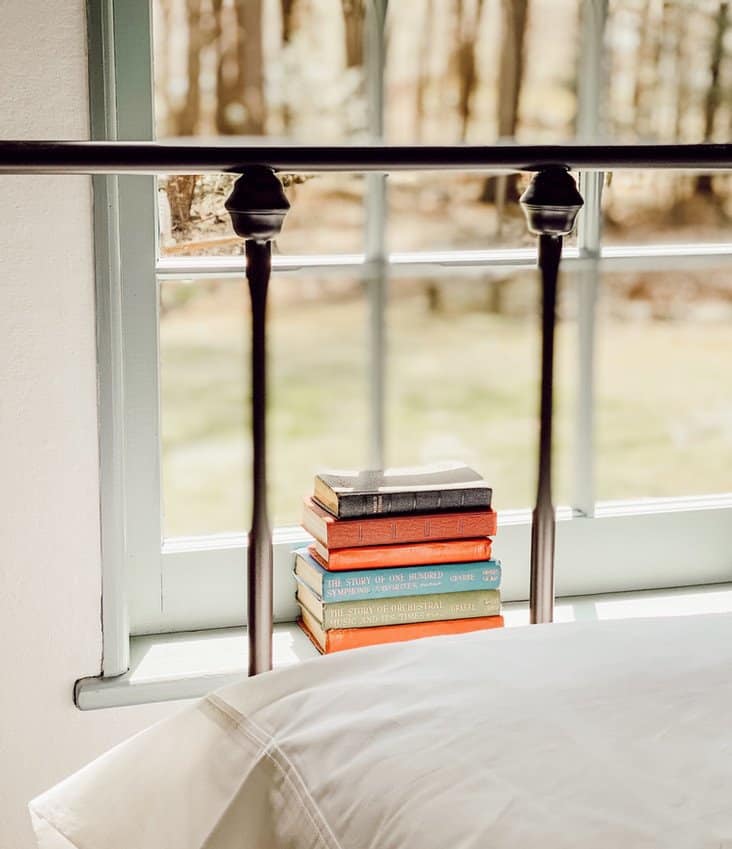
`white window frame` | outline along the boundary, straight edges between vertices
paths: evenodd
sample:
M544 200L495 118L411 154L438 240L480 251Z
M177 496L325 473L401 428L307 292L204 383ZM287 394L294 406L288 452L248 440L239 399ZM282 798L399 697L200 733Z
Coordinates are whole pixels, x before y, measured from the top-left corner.
M245 535L236 534L164 540L162 525L159 390L159 280L235 277L243 280L243 257L158 258L156 188L154 177L94 177L101 474L103 677L117 676L128 670L130 635L245 625ZM732 244L601 247L600 201L602 175L579 174L586 206L579 220L577 246L566 250L562 268L576 275L578 295L578 394L571 507L560 509L557 539L557 595L571 595L721 582L732 578L732 494L597 504L594 483L594 387L595 307L601 271L701 267L732 259ZM374 465L381 463L384 439L385 350L384 315L389 275L443 273L446 268L465 275L491 268L535 268L535 252L531 249L402 253L386 254L386 179L371 174L367 178L365 253L331 257L275 257L274 267L280 271L308 268L324 273L357 272L368 284L370 311L370 406L372 417L370 455ZM93 139L141 140L153 138L152 43L150 0L89 0L90 88ZM585 0L577 136L585 143L596 139L600 124L601 51L607 8L606 0ZM526 599L529 581L530 514L528 510L502 513L495 552L507 563L503 592L505 601ZM383 0L374 0L367 29L368 97L372 140L380 141L383 131ZM292 548L308 540L298 527L275 530L275 621L289 621L296 617L290 573Z

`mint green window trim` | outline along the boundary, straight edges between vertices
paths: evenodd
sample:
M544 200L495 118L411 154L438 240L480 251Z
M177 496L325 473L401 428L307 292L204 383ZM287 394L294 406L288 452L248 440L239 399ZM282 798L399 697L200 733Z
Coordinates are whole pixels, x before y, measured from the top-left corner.
M149 177L125 176L93 179L101 463L103 677L114 677L128 670L130 635L242 624L245 599L243 568L246 542L243 534L163 540L159 392L159 280L244 275L241 257L158 258L156 180ZM601 271L713 266L732 257L732 244L603 247L601 240L601 175L580 175L586 205L579 223L577 248L567 248L562 268L576 276L578 288L578 405L574 449L574 481L571 506L559 512L557 594L570 595L728 580L731 538L732 495L596 505L593 468L595 308ZM533 249L389 253L386 239L387 181L382 175L367 176L364 254L344 256L275 257L275 265L286 271L309 267L325 274L357 273L366 282L370 304L370 357L371 461L378 466L384 458L384 405L387 363L384 314L390 276L414 274L479 273L486 268L533 268L535 261ZM88 0L91 126L94 139L146 140L154 137L151 0ZM608 0L585 0L579 83L578 135L587 142L601 132L602 46ZM372 0L366 26L367 93L370 137L376 142L383 137L385 0ZM529 511L502 514L501 555L513 566L505 581L504 600L527 598ZM289 573L291 549L307 540L298 529L278 529L275 534L275 621L285 621L295 616ZM703 552L695 543L705 539Z

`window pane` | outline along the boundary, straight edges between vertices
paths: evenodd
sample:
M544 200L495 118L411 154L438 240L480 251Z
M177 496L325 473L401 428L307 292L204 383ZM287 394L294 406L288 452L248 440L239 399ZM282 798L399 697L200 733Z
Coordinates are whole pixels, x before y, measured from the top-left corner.
M243 530L250 520L249 329L249 298L243 282L229 280L161 283L161 409L163 444L163 481L166 537ZM362 286L356 281L275 272L271 282L269 400L270 515L275 524L298 524L302 495L311 490L314 471L321 466L364 465L369 424L366 338L367 316Z
M485 144L514 140L525 143L560 142L573 138L576 103L576 38L579 19L578 0L555 0L532 3L466 2L457 4L449 0L412 0L388 6L389 47L386 70L386 136L390 143ZM531 242L517 199L527 180L514 175L500 177L476 174L418 172L389 176L389 247L395 251L458 249L485 249L494 246L518 246ZM562 38L546 39L546 31L559 28Z
M688 495L732 491L732 384L727 373L732 354L732 266L688 272L646 272L635 274L603 274L600 308L597 369L597 492L599 500Z
M156 135L160 138L229 136L248 137L268 136L277 140L296 139L301 143L343 143L364 130L365 122L362 51L363 11L361 3L343 3L339 0L311 0L307 3L272 0L153 0Z
M523 142L557 142L573 136L577 57L576 49L580 5L578 0L517 0L513 3L441 0L405 0L389 4L387 22L389 38L386 71L386 127L388 140L393 143L453 144L463 142L486 144L514 138ZM561 37L547 39L547 31L561 32Z
M389 177L388 245L391 251L483 250L495 247L522 247L535 244L535 238L529 234L524 216L517 199L529 179L527 175L485 176L455 172L398 173ZM575 235L568 238L568 244L575 240Z
M603 239L605 244L640 244L732 242L732 177L726 174L695 174L676 171L647 171L617 171L609 177L603 191L604 230Z
M389 463L405 465L444 459L460 459L482 472L494 488L496 506L501 509L533 506L538 445L539 315L539 282L536 273L513 273L502 276L446 276L441 279L398 279L391 282L388 315L388 376L389 392L387 442ZM557 338L555 462L555 503L569 503L571 427L574 406L576 341L574 281L566 274L560 286L562 294Z
M609 135L618 141L633 142L697 143L705 141L727 141L729 133L730 105L723 92L728 91L732 45L729 30L728 4L719 0L666 0L660 3L649 0L610 0L606 36L606 103L603 113Z

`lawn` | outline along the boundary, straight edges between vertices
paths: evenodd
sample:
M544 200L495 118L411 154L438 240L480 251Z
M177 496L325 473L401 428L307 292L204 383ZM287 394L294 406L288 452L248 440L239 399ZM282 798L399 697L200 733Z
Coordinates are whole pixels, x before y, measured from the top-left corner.
M461 307L448 297L442 310L431 310L423 286L392 281L387 316L387 463L398 466L454 457L476 466L493 485L498 508L529 506L533 502L538 368L538 321L530 312L505 315ZM597 494L602 499L691 494L732 490L732 386L728 374L732 337L731 321L652 320L613 317L613 310L601 309L598 327L596 433ZM246 303L242 284L234 280L198 284L161 321L161 393L165 522L167 536L239 530L248 524L248 465L250 457L246 392L248 345ZM342 296L314 280L274 300L270 318L270 362L269 441L271 518L278 524L297 523L300 502L317 468L362 466L368 462L369 400L368 303L353 282ZM576 327L570 309L559 325L557 344L557 425L556 503L569 503L572 466L571 452L576 380ZM296 286L285 277L273 279L273 286ZM533 277L521 283L535 294Z

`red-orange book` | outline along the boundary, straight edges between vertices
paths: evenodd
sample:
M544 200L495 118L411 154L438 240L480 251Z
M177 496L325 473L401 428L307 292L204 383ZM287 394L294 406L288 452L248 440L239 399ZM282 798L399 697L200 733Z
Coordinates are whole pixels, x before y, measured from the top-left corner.
M490 560L492 543L488 537L424 542L336 549L329 549L317 540L308 549L314 559L328 571L336 571L439 564L451 564Z
M425 637L466 633L480 630L503 627L504 623L503 617L499 615L458 620L447 620L372 627L322 630L316 619L305 609L301 607L302 617L297 623L319 651L326 654L356 648L389 643L406 641Z
M474 510L451 513L416 514L399 516L371 517L362 519L337 519L309 498L305 498L302 524L307 532L329 549L348 548L418 542L486 537L495 535L497 527L496 511L489 509Z

